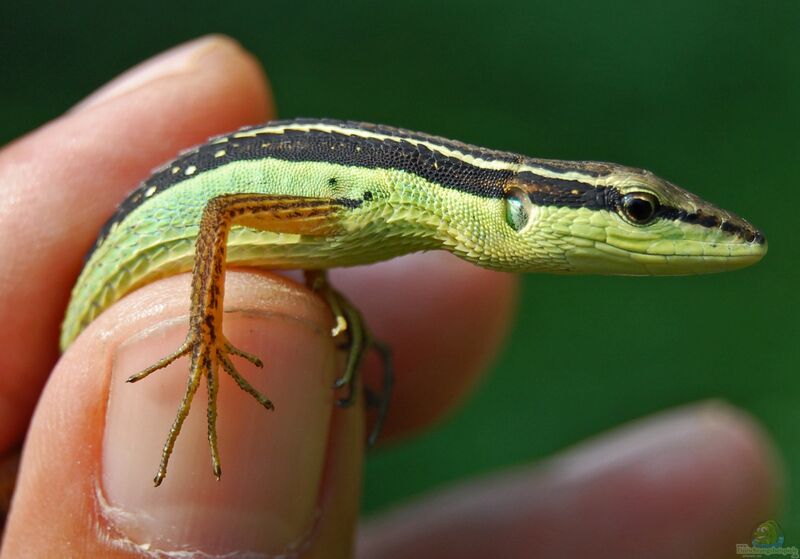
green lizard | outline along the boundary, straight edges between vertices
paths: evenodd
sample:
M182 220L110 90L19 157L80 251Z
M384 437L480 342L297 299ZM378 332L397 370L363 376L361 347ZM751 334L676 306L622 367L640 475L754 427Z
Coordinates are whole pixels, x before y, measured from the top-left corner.
M324 269L376 262L415 251L444 249L480 266L504 271L579 274L676 275L723 271L747 266L761 259L768 249L764 236L749 223L646 171L608 163L545 160L481 148L416 132L358 122L300 119L273 122L220 136L182 154L158 170L127 197L103 229L74 288L62 329L61 346L64 350L99 313L127 293L158 278L192 269L192 289L189 331L184 343L171 355L128 379L136 382L187 354L190 359L189 383L165 444L155 482L158 486L165 477L169 458L200 381L207 378L209 435L214 475L221 473L216 436L216 398L220 367L268 410L273 404L238 374L230 358L238 355L261 367L261 360L230 345L222 331L225 263L266 268L297 268L309 271L309 283L326 298L338 322L332 333L348 333L348 363L336 387L348 386L351 391L344 403L352 402L352 385L363 352L373 344L357 310L325 282Z

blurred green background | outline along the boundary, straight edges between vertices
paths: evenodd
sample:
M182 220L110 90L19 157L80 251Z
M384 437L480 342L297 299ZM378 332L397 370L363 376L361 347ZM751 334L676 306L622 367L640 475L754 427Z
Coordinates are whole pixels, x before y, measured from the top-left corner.
M767 427L784 457L788 476L781 517L790 546L800 541L800 489L792 476L800 470L800 422L798 252L800 149L800 2L750 0L586 1L429 2L214 2L170 3L148 0L111 7L105 1L5 3L0 8L0 141L5 142L53 118L118 73L161 50L211 31L235 36L263 62L271 78L281 117L322 116L373 121L417 129L487 146L548 158L609 160L650 169L723 206L743 214L766 231L771 253L757 267L726 275L665 279L526 277L514 334L492 372L464 408L439 428L414 441L369 456L364 508L370 513L452 480L538 459L623 422L670 407L705 398L723 398L751 412Z

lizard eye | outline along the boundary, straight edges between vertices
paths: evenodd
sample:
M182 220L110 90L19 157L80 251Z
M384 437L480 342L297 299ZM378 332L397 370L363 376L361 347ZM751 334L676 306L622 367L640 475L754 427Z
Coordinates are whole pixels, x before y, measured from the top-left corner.
M518 232L525 228L529 221L531 213L531 201L527 194L518 188L512 188L506 196L506 200L505 217L508 224L511 228Z
M649 223L654 218L659 207L659 201L654 195L644 192L634 192L623 196L621 209L625 217L634 224L639 225L643 225Z

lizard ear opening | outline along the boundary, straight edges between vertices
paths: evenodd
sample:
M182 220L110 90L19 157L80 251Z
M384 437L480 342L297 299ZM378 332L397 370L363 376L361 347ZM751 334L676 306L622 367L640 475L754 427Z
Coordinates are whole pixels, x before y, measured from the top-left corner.
M505 219L509 226L517 232L521 232L529 224L533 211L532 204L529 197L522 189L514 187L510 189L505 198Z

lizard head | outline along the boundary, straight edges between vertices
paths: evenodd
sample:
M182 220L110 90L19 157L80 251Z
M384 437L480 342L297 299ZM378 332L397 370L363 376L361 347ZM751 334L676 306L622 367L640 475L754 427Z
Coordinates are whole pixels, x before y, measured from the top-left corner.
M503 203L507 243L517 253L508 260L522 263L518 269L582 274L677 275L716 272L744 267L759 261L768 250L764 235L744 219L718 207L647 171L608 163L566 162L527 159L506 185Z

